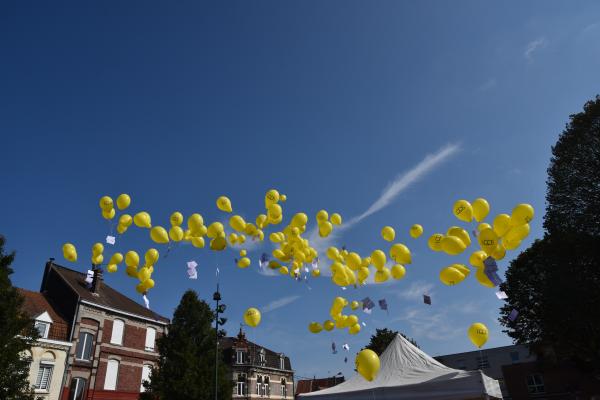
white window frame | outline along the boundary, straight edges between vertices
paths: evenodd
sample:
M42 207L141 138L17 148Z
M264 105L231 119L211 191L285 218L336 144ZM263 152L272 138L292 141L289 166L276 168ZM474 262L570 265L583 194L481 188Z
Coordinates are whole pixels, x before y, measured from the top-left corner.
M268 376L264 376L263 379L263 392L266 397L270 397L270 377Z
M51 384L54 365L54 362L51 361L41 360L39 364L38 371L36 378L36 382L34 386L37 391L49 392L50 390ZM42 387L43 377L44 375L43 370L48 370L47 376L46 383L45 387ZM42 375L39 374L42 373Z
M82 331L81 330L79 334L78 345L80 341L81 335L84 335L84 341L82 345L82 352L81 356L83 357L85 355L85 351L88 340L88 338L91 338L92 346L91 344L89 358L79 358L78 354L77 353L77 347L79 346L75 346L75 359L81 361L89 361L93 359L93 348L94 334L89 332Z
M236 363L239 364L243 364L244 358L244 351L242 350L236 350Z
M259 354L259 361L260 365L264 365L266 361L265 351L264 349L260 349Z
M147 327L146 332L145 346L145 350L148 351L154 352L155 348L155 344L156 338L157 329L153 327ZM150 333L153 332L152 334Z
M256 387L257 395L262 397L263 396L262 391L262 386L263 378L261 375L257 375L256 382ZM260 383L259 381L260 379Z
M246 395L247 395L247 375L244 373L238 373L238 375L236 383L236 388L237 394L241 396Z
M280 356L280 368L281 370L285 370L285 356L281 355L283 356Z
M69 396L71 393L71 387L74 379L76 381L75 392L74 390L73 397L69 397L69 400L74 400L74 399L81 384L83 384L83 388L81 390L82 398L85 398L86 393L85 392L87 384L87 379L86 379L82 377L73 377L71 381L71 385L69 387Z
M124 333L125 327L125 323L123 320L119 319L114 319L113 322L110 343L113 344L118 345L122 345L123 343ZM119 325L120 327L120 333L119 330Z
M40 333L40 337L45 339L49 338L48 337L50 326L50 322L44 321L36 320L34 324L34 326ZM44 330L42 334L38 328L38 325L42 325L44 326Z
M152 366L153 365L148 364L144 364L142 368L142 376L140 386L140 393L145 392L145 388L143 384L145 380L146 381L150 382L150 377ZM147 373L144 372L148 371L147 372Z
M118 377L120 366L119 360L114 359L109 359L107 362L105 378L103 390L111 390L113 391L116 390L118 383ZM110 367L113 366L113 368Z
M280 393L281 397L286 398L287 398L287 382L285 378L282 378L280 382Z
M527 376L527 381L528 393L531 394L538 394L545 393L545 385L542 374L538 373L537 373L532 374ZM539 382L537 382L536 378L539 378Z

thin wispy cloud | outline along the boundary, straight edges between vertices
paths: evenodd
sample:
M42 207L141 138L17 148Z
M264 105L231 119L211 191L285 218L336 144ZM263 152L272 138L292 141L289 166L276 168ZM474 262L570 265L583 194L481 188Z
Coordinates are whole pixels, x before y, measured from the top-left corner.
M455 325L454 321L449 317L446 309L433 314L429 308L414 308L406 310L403 315L390 321L393 322L404 322L410 329L409 335L413 337L424 337L431 340L447 340L458 336L464 332L464 327Z
M295 296L289 296L285 297L275 300L260 308L262 314L268 313L278 309L286 306L298 300L301 296L297 295L293 295Z
M423 301L423 295L426 294L431 296L432 292L433 284L422 281L418 281L412 283L409 287L396 293L402 299L414 301Z
M425 158L412 168L397 175L395 179L390 182L375 201L362 213L357 216L351 218L346 222L340 226L335 228L331 235L326 238L320 238L317 228L313 228L308 236L310 242L317 250L321 255L329 247L335 244L341 233L345 230L349 229L371 215L383 209L389 205L403 192L426 176L460 151L460 146L457 144L449 144L440 149L435 153L426 155Z
M497 86L497 82L496 78L490 78L478 87L478 90L481 91L487 91L492 89L496 87Z
M546 47L548 43L547 39L545 37L541 37L539 38L534 40L528 43L526 49L523 54L526 60L531 63L533 60L534 53L538 50Z

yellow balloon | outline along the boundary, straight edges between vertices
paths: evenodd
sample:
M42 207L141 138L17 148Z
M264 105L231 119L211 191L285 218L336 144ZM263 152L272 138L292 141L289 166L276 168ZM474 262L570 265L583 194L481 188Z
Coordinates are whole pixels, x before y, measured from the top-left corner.
M470 274L471 271L470 270L466 265L462 264L453 264L449 266L456 269L459 271L466 277Z
M307 224L308 220L308 216L304 213L296 213L292 218L291 225L295 227L301 227Z
M112 208L113 210L113 201L111 197L107 196L102 196L99 202L99 204L100 208L104 211L110 211Z
M471 341L476 347L481 348L488 340L489 332L487 327L482 323L478 322L471 325L468 330L468 336Z
M364 377L368 381L373 381L377 375L379 371L380 367L380 362L379 358L375 352L369 349L364 349L359 352L356 357L355 361L355 365L356 369L360 375Z
M326 253L327 257L333 261L337 260L339 257L340 256L339 251L336 247L329 247Z
M251 223L246 223L244 231L247 235L252 236L253 236L257 235L257 229L255 225Z
M125 255L125 264L129 267L137 267L139 264L139 255L134 251L128 251Z
M107 270L109 273L113 273L117 272L118 268L116 264L108 264L107 266Z
M520 240L514 241L509 241L504 238L502 239L502 243L506 250L513 250L517 248L521 245L521 241Z
M471 205L468 201L464 200L459 200L453 204L453 214L460 220L466 222L471 222L473 217L473 210Z
M324 222L328 220L329 218L328 212L325 210L321 210L316 214L316 218L317 222Z
M282 202L286 202L287 198L288 197L284 194L281 194L280 197L280 201Z
M493 229L483 229L479 234L478 238L481 249L489 255L495 250L498 243L498 237Z
M350 333L348 334L354 335L359 333L361 329L361 325L357 323L352 325L351 325L348 332Z
M465 279L465 275L463 275L460 271L455 268L451 267L446 267L440 271L440 280L446 285L455 285L461 282Z
M387 260L385 253L381 250L377 249L372 252L371 257L371 261L375 268L379 270L380 269L384 267Z
M490 224L486 223L480 223L477 228L478 233L484 229L492 228L492 226Z
M382 267L382 268L376 271L374 277L374 281L377 283L381 283L385 282L389 279L390 275L390 269L386 267Z
M214 222L208 226L207 231L207 236L210 238L216 238L218 237L220 233L224 232L224 228L222 224L219 222Z
M441 243L445 235L437 233L431 236L428 240L428 245L432 251L442 251L442 245Z
M330 320L326 320L323 324L323 328L327 331L331 331L334 329L335 325L335 323L334 322Z
M145 261L146 265L151 266L155 264L158 261L159 257L159 253L157 249L152 248L148 250L147 250L145 254Z
M240 216L238 215L233 215L229 220L229 224L234 230L238 232L242 232L244 231L246 227L246 223L244 219Z
M489 213L490 209L489 203L483 198L478 198L473 201L472 206L473 216L477 222L483 221Z
M232 206L229 198L225 196L221 196L217 199L216 203L219 210L230 213L231 211L232 213Z
M135 225L142 228L151 228L151 219L150 215L146 212L139 212L134 216L133 220Z
M311 272L312 277L316 277L315 278L320 276L320 274L321 274L319 269L313 269Z
M104 259L102 254L97 254L99 255L93 255L91 259L93 265L100 265L102 264Z
M395 243L397 244L392 245L390 249L390 255L393 260L397 263L404 264L412 264L412 258L410 250L406 245L399 243Z
M117 227L117 232L120 234L124 234L127 230L128 228L122 225L118 224Z
M282 207L278 204L274 204L270 205L267 210L267 214L269 219L276 219L282 216Z
M484 266L483 262L488 256L484 251L480 250L479 250L472 253L469 259L470 264L478 268L484 268Z
M192 237L191 240L193 246L197 248L204 248L205 246L205 241L203 237Z
M280 195L278 191L274 189L270 189L265 195L265 208L267 208L267 209L272 205L276 203L280 200Z
M390 242L392 242L395 238L395 230L390 226L386 226L382 229L381 234L382 238L387 241Z
M449 228L447 232L447 236L454 236L458 238L464 243L465 247L469 247L471 243L471 239L469 233L464 229L460 227L454 226L450 228Z
M504 237L507 241L512 242L521 241L529 235L530 229L530 225L526 223L524 224L512 227L506 234Z
M348 305L348 300L342 297L338 296L335 298L334 299L331 307L341 311L342 309Z
M506 214L499 214L494 218L493 225L493 229L497 236L502 237L510 230L511 226L511 217Z
M358 254L354 252L350 252L346 257L346 262L348 266L351 270L356 271L360 268L362 260Z
M133 222L133 218L128 214L124 214L119 217L119 219L118 224L123 226L124 227L130 227Z
M333 229L333 227L331 223L327 221L320 223L319 228L319 236L321 237L325 237L329 236Z
M62 248L63 252L63 255L66 260L73 262L77 261L77 254L76 249L74 245L70 243L65 243Z
M141 283L144 289L148 290L153 288L155 285L155 283L153 279L149 278Z
M129 207L131 200L130 196L127 194L120 194L117 198L116 202L119 210L123 210Z
M358 271L358 280L361 284L364 283L370 274L370 272L369 268L365 267L361 267Z
M247 325L251 327L255 327L258 326L261 320L261 314L259 310L255 308L251 307L246 310L244 314L244 320Z
M503 259L505 257L506 253L506 249L503 244L502 242L503 241L499 242L495 249L490 256L494 258L494 259L498 261Z
M398 280L402 279L405 275L406 274L406 270L404 266L400 264L395 264L391 269L391 274L394 279Z
M141 294L143 294L147 291L144 286L143 283L138 283L140 284L136 285L136 291Z
M224 250L227 246L227 242L225 238L218 236L220 237L213 238L210 242L210 248L215 251L220 251Z
M310 332L315 334L320 332L323 330L323 326L320 323L316 322L311 322L308 327Z
M409 231L409 233L412 238L416 238L420 237L423 233L423 227L419 224L416 224L412 225Z
M490 288L494 288L496 286L489 279L485 274L484 270L483 268L479 268L476 272L475 276L477 280L482 286Z
M181 241L184 237L184 233L183 229L179 226L172 226L169 231L169 238L174 241L177 242Z
M359 307L360 303L357 301L352 301L350 304L351 309L354 310L355 310Z
M259 214L256 218L255 222L258 227L262 229L266 227L268 223L267 220L267 215L263 214Z
M117 265L121 263L123 260L123 256L122 254L117 252L112 255L110 259L109 264L113 264Z
M188 217L187 224L190 231L192 232L193 236L203 236L199 234L199 233L204 225L204 221L202 216L198 213L194 213Z
M144 282L146 280L150 278L151 274L150 269L147 267L142 267L138 272L137 276L140 281L140 282Z
M331 215L330 220L333 225L341 225L342 223L342 218L340 214L336 213L335 213Z
M103 218L109 220L113 219L116 213L114 208L109 209L111 210L103 210L102 213Z
M137 276L137 270L136 266L127 266L126 269L126 273L129 277L136 278Z
M462 253L466 249L466 245L459 238L455 236L445 236L441 242L442 249L446 254L453 255L457 255Z
M92 254L95 256L103 253L104 249L104 248L103 244L98 242L99 243L95 243L92 248Z
M184 217L183 216L180 212L175 212L171 214L170 218L170 222L172 226L181 226L181 225L183 222Z
M533 207L529 204L518 204L513 210L511 216L511 222L513 226L518 226L522 225L527 224L533 219L534 215L534 211Z
M240 268L246 268L250 265L251 261L248 257L243 257L238 260L237 265Z
M167 232L164 227L158 226L156 226L151 228L150 232L150 236L151 238L155 243L164 244L169 242L169 236Z

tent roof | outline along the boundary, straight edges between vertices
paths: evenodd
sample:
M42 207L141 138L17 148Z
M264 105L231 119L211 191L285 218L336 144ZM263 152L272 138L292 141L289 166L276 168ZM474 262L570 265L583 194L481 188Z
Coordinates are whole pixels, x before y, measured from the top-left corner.
M417 399L444 400L481 398L487 396L495 398L502 398L498 382L486 376L480 371L466 371L449 368L440 363L413 345L401 336L397 335L380 357L381 366L378 374L374 380L370 382L358 375L339 385L319 391L301 395L300 398L323 399L382 399Z

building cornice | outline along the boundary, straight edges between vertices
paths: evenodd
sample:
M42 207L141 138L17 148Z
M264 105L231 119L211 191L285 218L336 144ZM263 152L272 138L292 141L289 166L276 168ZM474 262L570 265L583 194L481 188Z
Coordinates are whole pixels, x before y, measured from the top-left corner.
M158 320L153 319L136 314L132 313L101 305L85 300L80 300L80 303L83 304L101 309L108 311L125 316L139 319L154 323L155 324L167 327L168 323Z

